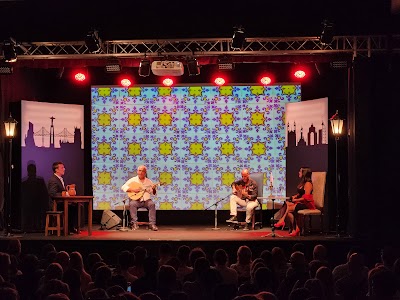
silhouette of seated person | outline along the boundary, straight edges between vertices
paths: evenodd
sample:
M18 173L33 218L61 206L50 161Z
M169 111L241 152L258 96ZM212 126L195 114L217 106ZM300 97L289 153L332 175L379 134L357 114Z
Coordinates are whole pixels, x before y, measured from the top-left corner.
M43 177L37 176L37 172L36 165L30 161L27 167L27 177L23 178L21 184L21 194L22 216L21 218L22 222L22 229L25 231L40 231L44 229L45 211L49 209L49 205L46 185Z

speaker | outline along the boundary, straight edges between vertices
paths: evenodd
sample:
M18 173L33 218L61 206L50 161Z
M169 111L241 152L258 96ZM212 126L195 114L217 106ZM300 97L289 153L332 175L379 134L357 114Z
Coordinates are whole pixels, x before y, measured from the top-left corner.
M107 228L105 229L110 229L120 224L121 222L121 218L118 217L115 213L110 210L104 210L103 213L101 221L101 226L105 226Z

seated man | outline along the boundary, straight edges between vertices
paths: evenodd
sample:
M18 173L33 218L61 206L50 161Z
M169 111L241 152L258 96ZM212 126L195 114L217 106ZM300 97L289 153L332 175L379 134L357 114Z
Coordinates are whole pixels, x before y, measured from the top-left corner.
M151 200L151 196L156 194L156 186L147 176L147 169L144 165L140 165L137 170L137 175L129 179L121 188L125 193L126 191L130 196L129 208L131 219L131 229L136 230L139 228L137 222L138 218L137 213L137 209L141 207L147 208L149 212L149 216L150 230L157 231L158 229L156 225L156 210L154 202Z
M65 173L65 167L63 163L59 161L53 163L52 167L53 173L48 182L48 187L47 187L50 198L56 196L62 196L63 192L68 196L69 196L66 190L66 186L64 183L63 177ZM77 230L78 224L78 220L77 216L78 212L77 204L73 204L69 206L68 222L69 232L70 234L79 233L78 228ZM64 208L62 203L57 203L57 209L63 211ZM51 208L52 203L48 204Z
M249 230L251 225L251 220L253 211L259 204L257 200L258 190L257 183L252 179L250 177L248 169L243 169L241 172L242 179L234 182L232 185L232 194L230 197L230 212L231 218L226 221L229 222L237 222L237 205L239 205L246 208L246 213L245 226L243 230Z

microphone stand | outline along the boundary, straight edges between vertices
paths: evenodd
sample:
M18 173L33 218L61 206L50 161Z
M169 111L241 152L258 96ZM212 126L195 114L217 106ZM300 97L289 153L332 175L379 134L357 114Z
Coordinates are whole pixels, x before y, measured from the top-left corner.
M221 229L217 227L217 204L223 201L224 200L225 200L230 196L232 195L230 194L226 196L217 201L213 204L206 208L204 209L207 210L213 206L215 206L214 221L215 221L214 224L214 228L211 229L216 230L217 230Z
M126 217L126 210L125 201L128 199L124 199L122 200L123 204L123 218L122 227L118 229L120 230L118 231L124 231L122 232L128 231L128 228L125 227Z

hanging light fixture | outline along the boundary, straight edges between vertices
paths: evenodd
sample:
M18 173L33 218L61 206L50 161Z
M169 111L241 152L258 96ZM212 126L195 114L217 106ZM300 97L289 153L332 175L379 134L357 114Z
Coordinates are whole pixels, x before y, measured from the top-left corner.
M97 30L91 30L93 31L89 31L85 37L85 43L90 53L98 53L101 51L102 45L101 41L99 37L98 32Z
M334 36L334 24L328 20L324 20L322 23L323 27L323 29L319 39L322 46L323 45L329 45L332 43Z
M244 28L240 25L237 25L239 26L234 27L234 33L232 39L232 44L231 46L233 50L242 50L244 46L245 40L245 32Z
M16 40L12 38L11 37L3 41L2 49L5 62L12 63L17 61Z

